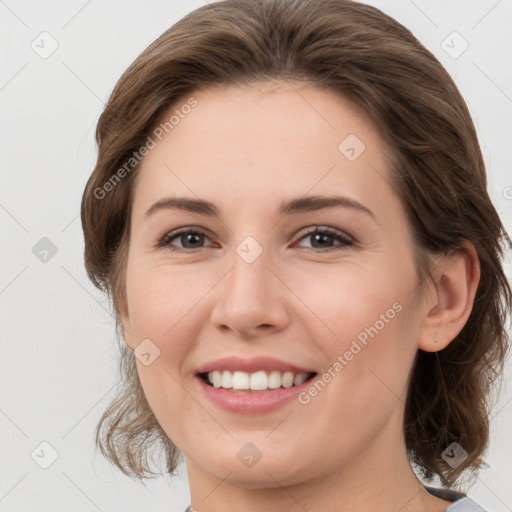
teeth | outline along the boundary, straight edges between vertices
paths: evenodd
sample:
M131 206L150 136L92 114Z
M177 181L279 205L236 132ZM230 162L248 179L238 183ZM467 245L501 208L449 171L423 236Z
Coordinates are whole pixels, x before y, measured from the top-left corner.
M232 388L233 384L232 383L232 376L231 372L222 372L221 379L221 387L225 388L227 389Z
M294 376L293 383L295 386L299 385L306 381L308 377L308 374L306 373L302 373Z
M232 376L232 387L235 389L249 389L250 382L250 378L249 374L245 373L246 372L235 371Z
M281 382L282 378L281 376L281 372L277 371L271 371L268 377L268 388L271 389L275 389L281 387Z
M248 384L248 388L252 390L264 390L268 388L268 378L265 371L261 371L254 373L250 374L250 376ZM241 371L236 373L242 373ZM248 373L244 375L249 375Z
M208 380L215 388L219 388L241 390L253 390L255 391L280 388L281 387L288 388L299 385L306 381L310 374L306 373L301 373L295 374L291 372L270 371L272 372L261 371L250 373L239 371L232 372L228 371L214 371L208 373Z

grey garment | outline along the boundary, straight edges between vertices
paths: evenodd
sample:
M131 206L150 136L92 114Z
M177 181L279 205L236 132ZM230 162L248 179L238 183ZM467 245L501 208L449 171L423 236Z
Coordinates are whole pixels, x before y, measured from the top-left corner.
M486 510L464 494L456 491L425 486L425 489L431 494L439 498L451 501L455 501L452 505L447 508L445 512L487 512ZM186 512L194 512L189 505L185 511Z
M455 501L452 505L447 508L445 512L486 512L486 510L464 494L453 490L435 488L424 485L425 489L431 494L439 498L451 501Z
M450 506L445 512L488 512L469 497L465 497L457 501Z

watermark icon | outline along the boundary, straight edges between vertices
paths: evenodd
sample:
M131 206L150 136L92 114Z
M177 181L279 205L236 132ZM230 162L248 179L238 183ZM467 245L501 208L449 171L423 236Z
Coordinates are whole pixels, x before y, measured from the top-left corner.
M262 452L252 442L248 442L237 452L237 456L242 463L249 468L252 468L262 457Z
M46 263L50 261L55 255L58 251L57 247L48 237L42 237L32 248L32 252L42 263Z
M380 314L379 319L371 326L366 328L357 335L352 341L349 349L345 351L343 355L339 355L334 363L305 390L300 393L297 398L301 404L306 405L338 374L353 360L354 356L360 353L363 348L367 346L369 337L374 338L403 308L402 304L397 301L384 313Z
M468 453L456 442L452 442L442 453L442 458L454 469L458 468L468 457Z
M248 236L237 246L236 251L242 259L248 263L252 263L262 254L263 250L262 246L251 236Z
M58 49L59 45L57 41L51 34L46 31L42 31L31 43L31 47L34 52L38 54L39 57L45 60L47 59Z
M161 141L165 134L170 133L191 111L198 104L197 100L192 97L179 108L175 109L172 115L164 122L157 126L147 138L144 144L138 150L133 152L131 157L106 181L102 187L96 187L93 192L95 199L102 200L110 192L115 188L117 184L129 174L157 144L156 140Z
M59 458L59 454L55 448L47 441L42 441L31 453L31 458L43 469L47 469Z
M338 149L349 161L353 162L365 151L366 147L364 143L354 134L350 134L339 144Z
M453 59L457 59L469 48L469 44L465 38L457 31L452 31L441 43L441 48Z
M134 353L135 357L143 364L147 366L151 365L160 355L160 350L158 346L153 342L149 339L145 339L135 348Z
M508 200L512 200L512 186L508 186L504 188L503 192L503 196Z

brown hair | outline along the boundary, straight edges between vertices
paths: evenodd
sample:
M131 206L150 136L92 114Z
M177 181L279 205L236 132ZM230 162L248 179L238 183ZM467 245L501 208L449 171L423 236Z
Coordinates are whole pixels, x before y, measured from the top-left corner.
M129 238L131 201L138 163L121 175L118 171L146 141L158 121L169 108L199 89L230 84L240 85L272 79L305 81L338 93L363 110L378 128L391 153L393 184L404 205L413 231L420 289L432 270L429 255L458 250L466 239L475 246L482 271L471 315L460 333L444 350L434 353L419 351L412 369L404 419L404 433L411 460L428 479L437 475L445 485L452 486L467 472L474 476L483 463L482 456L488 446L490 407L509 344L505 323L512 306L512 291L502 268L503 240L510 240L488 195L485 168L470 112L451 78L436 58L406 28L376 8L348 0L224 0L194 10L161 35L126 70L115 87L97 125L98 160L82 197L81 217L85 240L85 264L90 280L112 298L119 335L120 313L126 307L125 272ZM121 342L121 390L104 414L97 427L96 440L101 452L127 474L139 478L151 478L147 457L159 442L170 474L176 469L180 453L158 424L146 400L138 378L133 352ZM455 440L469 453L467 459L457 468L450 467L442 458L442 452ZM102 199L109 181L108 197Z

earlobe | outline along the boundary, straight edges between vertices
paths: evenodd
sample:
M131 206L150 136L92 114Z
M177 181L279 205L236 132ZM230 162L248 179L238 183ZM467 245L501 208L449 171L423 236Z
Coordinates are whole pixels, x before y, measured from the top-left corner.
M433 299L425 308L417 347L428 352L434 352L444 349L460 332L469 318L473 305L480 277L480 267L477 252L473 245L468 241L464 241L459 248L452 253L444 257L434 272L434 288L432 292Z

